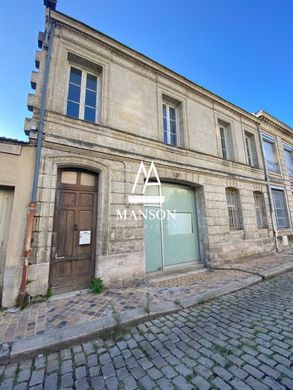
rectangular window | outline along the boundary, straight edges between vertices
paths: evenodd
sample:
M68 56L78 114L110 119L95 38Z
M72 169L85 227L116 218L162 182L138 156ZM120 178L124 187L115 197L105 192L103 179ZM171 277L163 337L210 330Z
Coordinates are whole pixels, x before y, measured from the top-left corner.
M227 160L228 158L227 149L225 133L225 129L222 127L220 127L220 135L221 143L222 155L223 159Z
M75 118L79 118L80 107L81 87L82 72L78 69L72 67L70 72L69 85L68 93L67 106L67 115Z
M278 173L279 173L279 165L277 161L276 154L276 147L274 139L266 138L268 137L263 136L262 141L263 141L263 145L265 157L267 167L269 172Z
M227 204L228 210L229 222L229 226L231 230L239 230L243 228L242 219L242 215L241 211L239 193L237 189L229 188L227 188L226 191Z
M97 122L98 86L99 77L90 73L84 70L78 69L74 67L70 67L70 72L68 93L67 104L67 115L74 118L83 119L90 122L95 123Z
M285 194L283 190L272 189L272 193L274 209L276 219L277 227L281 229L284 228L288 228L289 226L289 222L287 209L285 197Z
M172 145L177 146L178 123L178 111L176 107L172 106L169 104L164 102L163 105L163 119L164 139L164 143Z
M285 147L284 150L285 158L288 171L288 174L290 178L293 178L293 168L292 153L292 149L288 147Z
M264 197L263 193L259 192L254 192L255 207L256 211L256 216L257 224L258 228L267 228L268 225L267 220L266 210Z
M219 129L221 146L221 150L222 158L226 160L232 160L233 158L232 139L231 129L229 124L225 124L224 122L219 121Z
M257 161L257 157L255 141L254 135L248 132L245 132L245 143L247 155L248 164L253 167L257 167L258 163Z

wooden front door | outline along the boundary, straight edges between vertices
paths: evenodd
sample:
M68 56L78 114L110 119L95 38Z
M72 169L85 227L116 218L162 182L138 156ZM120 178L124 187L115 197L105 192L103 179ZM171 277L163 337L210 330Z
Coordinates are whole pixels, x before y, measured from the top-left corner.
M59 171L56 195L52 247L52 252L50 270L50 286L54 292L64 292L89 287L90 280L94 275L95 246L97 211L97 177L92 173L80 170L64 169Z

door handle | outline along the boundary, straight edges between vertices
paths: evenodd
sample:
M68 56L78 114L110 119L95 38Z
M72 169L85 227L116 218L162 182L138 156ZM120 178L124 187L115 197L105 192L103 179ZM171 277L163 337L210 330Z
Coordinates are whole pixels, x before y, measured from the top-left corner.
M64 259L65 257L64 256L58 257L57 252L55 252L55 257L56 261L58 259Z
M78 229L78 228L77 224L74 224L74 231L77 231Z

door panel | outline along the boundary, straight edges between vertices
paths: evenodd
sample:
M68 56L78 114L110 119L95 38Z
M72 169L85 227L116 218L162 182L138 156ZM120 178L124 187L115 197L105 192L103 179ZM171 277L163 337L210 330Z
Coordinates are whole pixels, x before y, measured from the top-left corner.
M75 173L71 168L70 172L59 172L59 178L55 205L54 228L52 251L52 257L50 271L50 284L54 291L68 291L89 286L89 283L94 273L94 260L96 225L96 204L97 198L96 179L95 175L87 173L87 181L81 181L81 175L85 173L77 170ZM93 185L90 191L88 185L81 184L81 182ZM71 173L69 178L64 173ZM91 181L88 177L92 177Z
M179 186L166 184L162 184L161 189L162 194L165 198L162 208L162 215L167 215L170 211L175 217L175 219L170 215L161 221L157 218L153 219L147 218L145 221L145 248L146 272L155 271L161 269L165 266L179 264L199 260L200 256L199 251L198 232L196 214L195 194L193 189L183 186ZM146 195L158 195L158 187L147 187ZM152 211L156 212L159 208L147 206L144 211Z
M58 231L58 236L57 255L58 257L65 256L72 256L74 248L74 229L73 231L74 223L74 211L65 210L60 210L59 215L59 226L57 227Z
M199 254L198 237L196 216L195 199L194 191L186 187L178 187L163 185L162 192L165 197L165 201L163 205L163 210L174 212L175 220L170 217L163 220L164 259L164 265L173 265L193 261L199 259Z
M160 220L156 219L151 219L147 218L144 222L145 251L146 272L150 272L155 271L162 269L163 265L162 254L161 229L161 224ZM145 195L149 196L154 195L159 195L157 186L150 186L146 188ZM154 214L161 208L150 206L144 206L144 212L150 215Z
M1 188L0 186L0 303L1 305L1 300L3 284L4 273L6 261L6 256L8 240L12 210L13 203L14 193L13 189Z

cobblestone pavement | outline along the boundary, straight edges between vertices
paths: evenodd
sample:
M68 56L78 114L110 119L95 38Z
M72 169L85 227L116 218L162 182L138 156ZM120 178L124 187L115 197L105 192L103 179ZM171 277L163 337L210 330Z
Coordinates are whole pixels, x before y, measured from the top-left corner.
M53 353L39 356L35 359L0 367L0 390L45 389L49 390L70 388L83 390L90 389L192 389L293 389L293 272L289 273L200 305L141 324L121 335L119 341L98 339Z
M108 289L102 294L98 296L88 292L75 296L32 304L21 311L11 312L0 312L0 342L11 342L15 340L26 338L51 332L55 330L88 322L106 316L112 315L114 307L119 312L144 307L146 300L146 293L149 292L153 303L178 302L184 298L194 296L208 290L225 286L230 282L243 280L251 275L246 272L227 270L225 271L204 272L192 275L188 274L172 281L168 286L161 288L148 286ZM233 267L240 268L254 272L264 271L284 263L288 264L293 262L293 256L288 252L282 255L274 255L241 262L233 263Z

